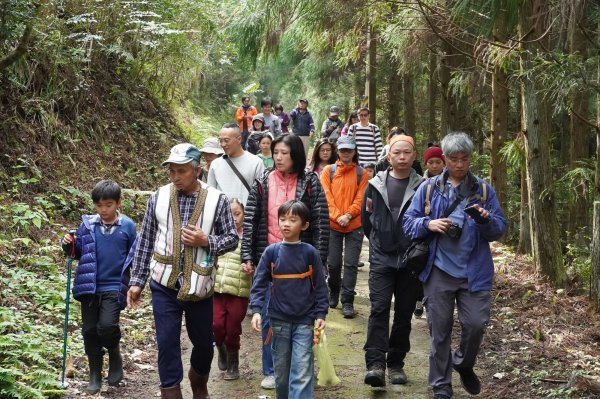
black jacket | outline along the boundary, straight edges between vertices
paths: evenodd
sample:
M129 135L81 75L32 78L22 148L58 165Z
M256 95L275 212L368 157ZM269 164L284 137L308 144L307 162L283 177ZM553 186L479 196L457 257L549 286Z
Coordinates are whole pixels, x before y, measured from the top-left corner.
M267 242L268 176L273 170L271 169L266 171L260 179L255 180L246 204L241 249L241 262L251 261L257 266L261 256L268 244ZM311 210L311 219L309 228L301 234L301 241L312 245L319 251L323 265L326 265L329 239L329 214L327 201L318 176L314 173L305 171L297 177L296 198L302 201Z
M363 229L369 240L370 247L369 260L371 267L391 267L397 269L401 267L402 256L410 244L412 239L405 235L402 225L403 215L408 208L418 187L425 179L418 175L415 170L411 169L408 185L405 192L401 209L398 219L394 220L390 209L388 197L394 193L388 193L386 183L389 171L381 171L369 181L363 200L361 216Z

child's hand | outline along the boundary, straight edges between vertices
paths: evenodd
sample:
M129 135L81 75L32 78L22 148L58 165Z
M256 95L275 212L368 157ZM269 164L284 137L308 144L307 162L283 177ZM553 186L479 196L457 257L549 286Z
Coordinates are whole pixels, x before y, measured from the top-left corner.
M254 271L254 267L251 262L241 263L242 270L246 275L251 276L253 275Z
M317 319L315 322L315 328L321 331L324 330L326 324L324 319Z
M62 242L65 246L66 245L72 244L76 236L69 233L68 233L63 237Z
M256 332L260 332L262 328L262 322L260 313L254 313L252 317L251 325Z

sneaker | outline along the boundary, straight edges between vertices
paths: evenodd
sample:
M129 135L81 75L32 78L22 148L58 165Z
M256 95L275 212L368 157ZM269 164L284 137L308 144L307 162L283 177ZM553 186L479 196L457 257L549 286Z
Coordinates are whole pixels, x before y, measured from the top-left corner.
M373 368L367 372L365 376L364 383L372 386L373 387L381 387L385 386L385 371L380 368Z
M452 399L448 396L443 394L435 394L434 397L434 399Z
M357 265L357 267L364 267L365 265L365 263L361 261L359 261Z
M393 384L406 384L407 382L407 377L403 369L404 368L388 368L388 378L390 383Z
M273 375L268 375L270 376L265 376L265 377L261 382L261 388L266 389L275 389L275 376Z
M423 309L423 305L422 301L418 301L417 300L416 305L414 312L414 316L418 318L420 318L423 314L424 313Z
M355 313L352 303L345 303L342 305L342 309L343 317L349 319L354 318L356 314Z
M459 373L461 381L463 387L468 393L472 395L478 395L481 391L481 386L480 381L478 377L475 373L472 368L459 368L453 367Z

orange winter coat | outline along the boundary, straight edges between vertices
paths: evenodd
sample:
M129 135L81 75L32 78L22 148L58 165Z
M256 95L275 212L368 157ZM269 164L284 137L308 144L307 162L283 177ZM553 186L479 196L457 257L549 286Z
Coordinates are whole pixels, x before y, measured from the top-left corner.
M367 172L363 170L360 184L358 184L357 171L357 164L344 165L339 159L336 163L336 168L333 180L331 182L331 166L327 165L323 170L320 177L321 183L326 195L329 210L330 228L336 231L344 233L350 232L362 226L361 221L361 207L364 193L368 183L368 176ZM336 223L338 218L347 213L353 217L345 228Z
M247 111L246 114L247 131L254 130L252 127L252 118L257 114L257 110L254 106L250 106ZM243 125L244 115L244 111L243 107L239 107L236 112L235 118L238 123L239 123L240 131L244 131Z

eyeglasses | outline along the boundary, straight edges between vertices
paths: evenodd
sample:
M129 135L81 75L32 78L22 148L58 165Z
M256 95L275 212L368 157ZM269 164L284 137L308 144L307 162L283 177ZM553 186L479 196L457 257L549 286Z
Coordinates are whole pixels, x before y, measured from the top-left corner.
M369 115L370 114L362 113L358 115L360 116L358 117L368 117Z
M342 153L349 153L353 151L354 151L354 149L350 149L345 148L337 150Z

